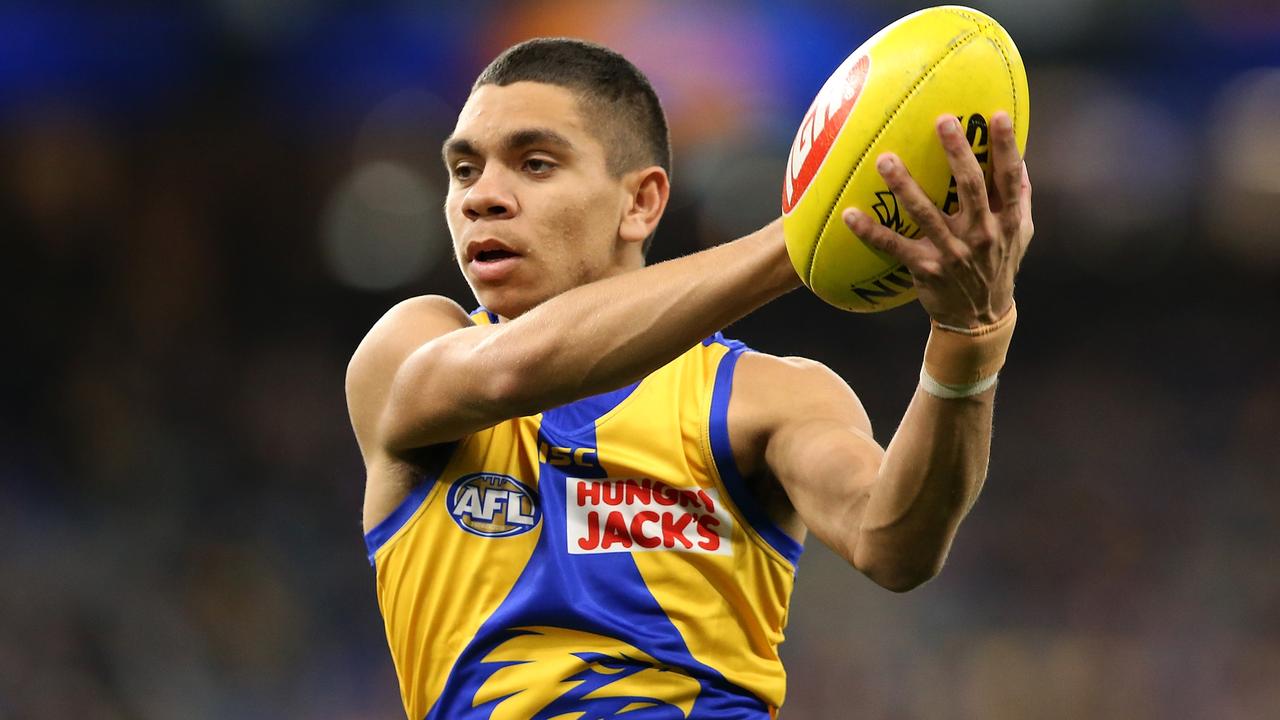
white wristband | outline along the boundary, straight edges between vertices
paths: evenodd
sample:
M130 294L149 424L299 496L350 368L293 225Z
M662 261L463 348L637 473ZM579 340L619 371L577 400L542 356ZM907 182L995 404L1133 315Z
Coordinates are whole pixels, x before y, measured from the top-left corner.
M971 397L983 393L996 385L998 378L998 373L988 376L970 384L958 385L946 384L938 381L928 374L926 370L922 368L920 376L920 386L926 393L942 399L957 399Z

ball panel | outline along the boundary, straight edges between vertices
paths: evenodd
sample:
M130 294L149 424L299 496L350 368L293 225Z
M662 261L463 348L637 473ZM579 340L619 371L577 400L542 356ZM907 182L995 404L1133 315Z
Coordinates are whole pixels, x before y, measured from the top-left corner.
M838 209L833 199L839 196L849 176L849 169L857 166L869 151L867 140L875 133L867 129L882 126L900 103L911 84L953 46L970 40L980 29L967 14L935 8L907 16L881 30L856 49L833 75L832 81L848 66L867 56L869 68L856 102L800 198L789 208L784 200L784 230L791 259L801 277L808 285L818 239ZM806 125L828 89L830 79L809 109L793 143L787 178L784 182L784 198L790 188L789 179L798 174L796 158L811 144L805 136ZM888 262L877 258L873 267Z
M870 70L855 104L813 179L783 220L789 253L798 273L811 289L829 303L850 311L879 311L905 304L916 296L909 276L897 261L866 246L845 226L837 211L855 205L906 236L918 236L921 232L873 168L876 156L888 150L899 155L934 203L952 212L956 201L949 165L933 130L937 116L951 113L961 117L976 153L985 161L989 136L986 119L1001 108L1011 112L1020 149L1025 147L1029 103L1024 68L1009 36L994 20L967 8L943 7L921 11L896 22L869 39L849 59L863 52L870 60Z
M984 116L975 109L1000 104L1001 93L988 79L972 82L975 72L989 66L991 52L982 47L988 44L972 42L976 33L947 53L921 76L879 128L848 126L851 134L873 137L864 158L855 167L834 204L836 208L857 207L900 234L914 238L923 235L919 225L889 188L874 166L875 157L890 150L899 156L928 197L940 208L945 203L951 181L951 169L934 131L937 116L953 113L968 122L976 116L984 118L974 130L975 139L985 148L987 131ZM914 287L901 287L881 279L899 266L898 261L869 249L846 227L839 215L833 212L822 229L810 274L811 288L826 301L851 311L877 311L904 304L915 297ZM864 251L872 253L879 265L863 261Z
M1004 62L1014 97L1013 105L1004 109L1010 112L1020 153L1025 154L1029 131L1030 111L1029 103L1030 95L1025 66L1018 50L1012 38L1002 26L992 20L984 29L984 35L1000 54Z

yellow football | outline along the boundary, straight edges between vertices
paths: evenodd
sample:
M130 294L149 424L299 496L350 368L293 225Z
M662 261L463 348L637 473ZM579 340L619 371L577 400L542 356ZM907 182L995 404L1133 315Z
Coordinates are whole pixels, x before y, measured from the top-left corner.
M783 184L783 226L790 259L805 284L822 299L844 310L873 313L902 305L917 297L910 274L898 261L864 244L840 219L843 209L855 206L906 237L920 237L920 230L875 169L875 159L886 150L898 154L916 181L939 208L950 214L958 207L954 179L935 130L936 118L947 113L959 118L978 159L989 176L989 119L998 109L1010 113L1020 151L1025 150L1029 116L1028 86L1022 60L1010 36L996 21L981 12L958 6L943 6L915 12L882 29L851 54L823 85L804 117L791 148Z

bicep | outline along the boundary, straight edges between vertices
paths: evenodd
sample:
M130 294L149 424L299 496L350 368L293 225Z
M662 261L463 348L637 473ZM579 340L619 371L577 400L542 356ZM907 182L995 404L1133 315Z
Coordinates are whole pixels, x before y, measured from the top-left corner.
M884 451L870 436L843 418L813 417L786 421L776 428L766 445L765 460L770 472L784 489L801 522L820 540L843 557L852 561L857 533Z
M873 440L869 420L859 400L843 379L821 364L812 361L761 356L744 356L739 378L735 382L735 402L740 402L738 416L744 432L754 434L758 457L764 466L757 469L771 475L782 487L803 525L841 556L851 560L863 512L885 451Z

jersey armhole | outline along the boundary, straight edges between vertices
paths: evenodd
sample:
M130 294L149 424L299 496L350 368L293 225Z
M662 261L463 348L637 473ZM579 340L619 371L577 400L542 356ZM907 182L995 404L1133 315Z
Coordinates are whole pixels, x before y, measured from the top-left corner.
M423 505L434 488L440 475L453 455L458 443L454 442L439 447L434 460L419 482L388 516L381 521L364 536L369 563L376 568L375 557L377 552L399 532L403 529Z
M752 530L795 568L803 551L803 546L774 523L748 487L737 466L730 442L727 416L736 365L741 354L750 349L738 341L722 340L729 348L719 362L713 384L708 426L709 444L713 463L730 498Z

